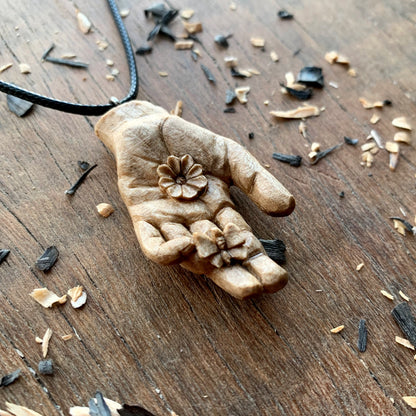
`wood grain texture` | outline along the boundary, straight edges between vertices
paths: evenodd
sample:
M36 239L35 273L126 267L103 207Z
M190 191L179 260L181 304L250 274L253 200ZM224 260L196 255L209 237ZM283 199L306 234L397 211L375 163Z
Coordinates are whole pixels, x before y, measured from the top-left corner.
M280 238L287 244L289 283L282 292L248 301L236 301L204 277L197 277L178 267L162 267L148 261L141 252L128 213L118 194L114 159L94 135L93 126L97 119L64 114L38 107L23 120L8 112L5 96L0 97L0 246L12 251L0 268L0 341L1 375L22 367L21 379L0 391L0 409L6 400L29 407L44 415L67 415L70 405L85 405L97 390L115 401L140 404L160 416L173 410L179 415L413 415L401 396L416 395L413 353L393 342L400 331L389 314L394 304L400 302L399 289L416 300L414 269L416 257L415 237L398 235L388 218L404 211L414 223L416 156L413 146L401 146L400 164L394 174L388 170L388 154L380 151L371 170L360 167L360 147L344 146L317 165L292 168L270 158L274 151L308 156L310 142L319 142L324 149L342 141L344 135L359 138L362 144L373 126L369 122L373 110L364 110L358 100L361 95L371 100L390 99L394 105L375 111L382 117L375 128L386 141L396 132L390 121L405 114L415 126L416 94L414 30L416 21L415 3L401 0L333 2L250 0L237 2L237 11L230 11L228 2L180 0L173 7L196 9L193 21L202 20L204 31L199 35L202 58L195 64L188 51L177 51L169 40L156 39L152 55L137 58L141 82L139 98L172 110L179 99L184 103L183 118L237 141L254 154L296 196L297 208L289 218L274 219L263 214L238 190L231 192L235 202L259 238ZM104 2L43 1L41 8L26 0L4 0L0 30L0 65L12 61L14 66L1 74L1 78L54 97L86 103L103 103L113 96L121 98L128 89L128 72L120 41ZM299 103L281 94L279 84L288 70L296 72L306 65L317 65L323 68L327 86L309 102L327 109L318 117L307 121L308 141L298 133L298 121L274 121L268 111L293 108ZM69 304L45 310L28 296L34 288L45 286L60 295L80 283L89 294L86 306L76 311ZM153 24L145 19L142 10L153 2L119 1L120 6L131 10L125 22L135 48L142 45ZM52 41L56 44L53 57L69 51L90 64L87 72L40 62L40 57ZM41 348L35 341L49 326L53 331L48 356L55 361L55 376L35 376L31 373L41 358ZM248 104L236 104L236 114L223 114L225 90L238 84L251 86ZM241 68L257 68L261 75L236 82L222 62L225 55L238 56ZM36 259L50 244L59 247L60 259L49 273L40 272L33 267ZM63 193L80 175L77 159L99 164L72 198ZM325 52L334 49L348 56L359 77L349 77L341 65L330 66L324 59ZM77 27L75 13L77 7L92 20L94 32L84 36ZM366 318L368 334L367 352L357 352L358 321ZM109 218L101 218L94 208L100 202L109 202L117 209ZM228 50L219 49L212 39L219 33L233 33ZM106 59L112 59L120 72L113 83L106 80ZM279 21L275 13L283 6L296 15L293 21ZM250 45L251 36L266 38L266 53ZM205 64L217 79L216 85L209 84L199 65ZM18 63L30 64L31 75L19 74ZM110 44L105 51L98 51L96 40L105 40ZM171 26L177 35L183 31L179 18ZM394 294L393 303L380 294L382 288ZM337 335L328 330L344 323L345 329ZM274 49L281 59L274 64L268 54ZM59 336L73 332L73 339L65 342ZM337 90L327 85L330 80L340 84ZM168 71L168 77L159 77L158 71ZM361 271L354 270L361 261L365 264Z

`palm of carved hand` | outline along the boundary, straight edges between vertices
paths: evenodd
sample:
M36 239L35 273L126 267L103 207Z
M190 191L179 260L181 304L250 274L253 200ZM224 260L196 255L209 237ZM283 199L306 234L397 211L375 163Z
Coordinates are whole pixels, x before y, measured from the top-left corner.
M151 259L161 264L179 263L187 269L199 274L205 274L221 287L237 298L244 298L264 291L274 292L284 286L287 280L287 272L265 255L262 246L240 214L236 211L229 195L229 185L236 185L251 197L261 209L272 215L287 215L294 209L294 200L287 190L238 144L169 114L164 110L149 103L137 101L116 108L102 118L96 126L96 133L116 156L120 193L129 210L139 242L145 254Z

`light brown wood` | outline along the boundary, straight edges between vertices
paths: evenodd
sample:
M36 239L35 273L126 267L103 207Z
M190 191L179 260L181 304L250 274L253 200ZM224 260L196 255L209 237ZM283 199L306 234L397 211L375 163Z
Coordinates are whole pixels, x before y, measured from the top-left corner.
M137 59L141 79L139 99L173 110L178 99L183 102L183 119L235 140L250 151L296 197L297 207L288 218L272 218L264 214L238 188L231 191L232 200L258 238L282 238L287 246L288 285L280 292L247 301L236 300L205 278L196 276L178 266L162 267L148 260L139 247L127 209L118 192L115 158L93 134L97 120L38 108L21 120L7 110L5 95L0 98L1 141L0 158L0 247L12 250L0 267L0 341L1 375L22 367L23 375L14 384L0 390L0 409L6 401L31 408L44 416L68 415L69 406L85 406L97 389L115 401L141 404L159 416L175 411L179 416L208 415L413 415L413 411L401 397L415 396L414 352L395 343L395 336L403 336L389 314L393 305L401 301L399 290L409 296L413 312L416 295L414 272L416 253L414 236L400 236L389 217L403 215L414 224L416 156L413 146L400 145L400 158L395 171L390 171L387 151L379 150L370 169L361 166L361 147L373 126L386 143L399 130L390 122L403 115L414 127L416 91L413 3L400 0L334 2L329 0L274 3L270 0L237 2L234 12L228 2L181 0L174 7L195 9L194 21L202 21L200 60L194 63L188 51L177 51L168 39L156 39L152 54ZM92 31L85 35L78 28L74 2L43 1L41 7L35 2L5 0L2 4L0 67L12 61L13 66L1 73L2 79L58 98L89 103L106 103L112 95L120 99L128 89L128 71L119 38L104 2L86 1L76 6L92 21ZM322 66L326 84L308 103L326 109L317 117L306 120L307 134L299 134L299 120L273 120L268 111L296 108L300 103L280 92L280 82L306 65ZM70 302L45 310L28 295L41 285L60 295L81 284L89 297L83 309L73 309ZM145 20L143 8L152 4L122 0L119 6L131 9L125 21L135 49L143 44L154 23ZM89 71L70 69L39 60L52 41L56 44L53 57L72 52L89 64ZM55 375L34 377L31 372L42 358L41 346L34 341L49 328L53 330L47 357L54 360ZM361 139L356 147L345 145L312 167L307 162L311 142L319 142L322 150L343 141L343 135ZM225 90L250 85L247 105L235 102L236 114L223 114ZM241 81L230 76L223 57L235 55L241 68L257 68L262 74ZM36 260L49 245L57 245L61 255L47 275L33 267ZM77 159L99 164L73 197L63 194L80 175ZM329 65L324 55L333 49L348 58L358 77L350 77L344 65ZM299 169L280 164L271 157L274 151L304 156L304 163ZM363 354L357 349L358 321L367 320L368 346ZM360 96L373 102L389 98L394 105L366 111L359 102ZM105 201L116 209L107 219L100 216L94 208ZM226 51L214 44L214 35L232 33ZM280 6L295 14L293 21L279 21L275 14ZM112 83L106 80L108 58L120 72ZM199 64L204 63L217 79L215 86L208 82ZM264 37L266 51L251 46L250 37ZM368 122L373 111L382 117L375 127ZM171 27L177 35L184 31L179 18ZM21 74L18 64L30 64L31 74ZM383 288L394 296L393 302L379 293ZM329 330L344 324L343 331L334 335ZM278 53L279 62L271 61L270 51ZM97 40L110 44L100 52ZM331 80L338 84L338 89L328 86ZM74 334L67 342L60 337Z

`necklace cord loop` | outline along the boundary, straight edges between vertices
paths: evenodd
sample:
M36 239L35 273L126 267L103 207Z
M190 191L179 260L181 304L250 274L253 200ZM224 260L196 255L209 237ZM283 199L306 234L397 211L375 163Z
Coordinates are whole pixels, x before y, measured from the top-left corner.
M12 84L0 80L0 91L7 94L12 95L35 104L63 112L87 116L97 116L102 115L117 105L113 102L99 105L72 103L55 99L38 94ZM127 102L136 98L138 93L139 86L139 82L134 54L128 34L123 22L116 4L114 0L107 0L113 19L119 32L120 36L126 56L129 70L130 80L130 88L127 96L120 100L119 104Z

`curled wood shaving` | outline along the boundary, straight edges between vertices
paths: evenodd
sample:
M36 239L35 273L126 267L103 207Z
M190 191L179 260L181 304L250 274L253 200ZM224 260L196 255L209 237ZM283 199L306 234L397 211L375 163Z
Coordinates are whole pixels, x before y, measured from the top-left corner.
M334 328L333 328L329 331L334 334L341 332L345 327L345 325L341 325L339 326L338 326Z
M394 136L394 140L395 142L404 143L410 145L411 143L410 135L406 132L397 132Z
M101 203L97 205L96 208L98 212L101 216L106 218L111 215L114 211L114 209L112 205L107 203Z
M356 270L359 271L364 267L364 263L361 263L356 266Z
M247 96L250 90L250 87L246 86L245 87L241 87L235 88L235 93L240 103L243 104L247 103L248 99Z
M396 343L397 343L405 347L410 349L415 350L415 348L407 339L397 336L395 338Z
M79 29L80 29L82 33L86 34L90 32L92 26L91 22L86 15L77 10L76 13Z
M184 19L189 19L194 15L195 11L192 9L185 9L181 11L180 16Z
M19 64L19 69L22 74L27 74L31 73L31 69L30 65L24 63L20 63L22 64Z
M388 292L385 290L381 290L381 292L380 290L381 294L390 300L394 300L393 294L392 296L389 292Z
M44 307L46 308L50 308L56 303L64 304L66 301L66 295L64 295L60 297L46 288L37 288L39 289L34 289L30 295L35 300Z
M68 294L71 298L71 304L74 308L78 308L82 306L86 303L87 298L87 294L83 291L83 287L81 286L77 286L68 290Z
M30 409L23 406L18 405L7 402L6 403L6 407L9 412L16 416L42 416L42 415Z
M405 295L400 289L399 294L405 301L410 301L410 298L406 295Z
M180 40L175 42L174 46L176 50L185 50L192 49L194 45L194 41L192 40Z
M279 57L277 53L275 51L271 51L273 52L270 52L270 58L271 58L273 62L275 62L279 61Z
M402 116L403 117L398 117L392 120L392 125L396 127L408 130L412 130L412 127L407 120L406 117Z
M12 63L8 63L6 64L5 64L1 66L0 67L0 73L1 73L10 68L13 64Z
M416 396L403 396L402 398L405 402L408 405L414 409L416 409Z
M250 40L251 44L256 47L260 47L260 48L264 47L265 43L265 39L257 37L252 37Z
M374 113L371 118L370 121L371 124L375 124L380 120L380 116L378 116L378 115Z
M202 24L201 22L189 22L183 21L183 24L185 29L188 33L193 34L197 33L202 32L203 29Z
M382 108L384 104L383 105L383 101L378 101L372 102L363 97L361 97L360 96L359 101L365 109L380 108Z
M50 340L53 332L52 331L50 328L48 328L45 333L42 340L42 354L44 358L46 358L48 350Z
M275 111L271 111L270 114L276 117L283 118L296 118L294 119L305 118L315 116L319 116L320 112L320 110L318 107L310 105L305 105L292 110L284 111L277 110Z

